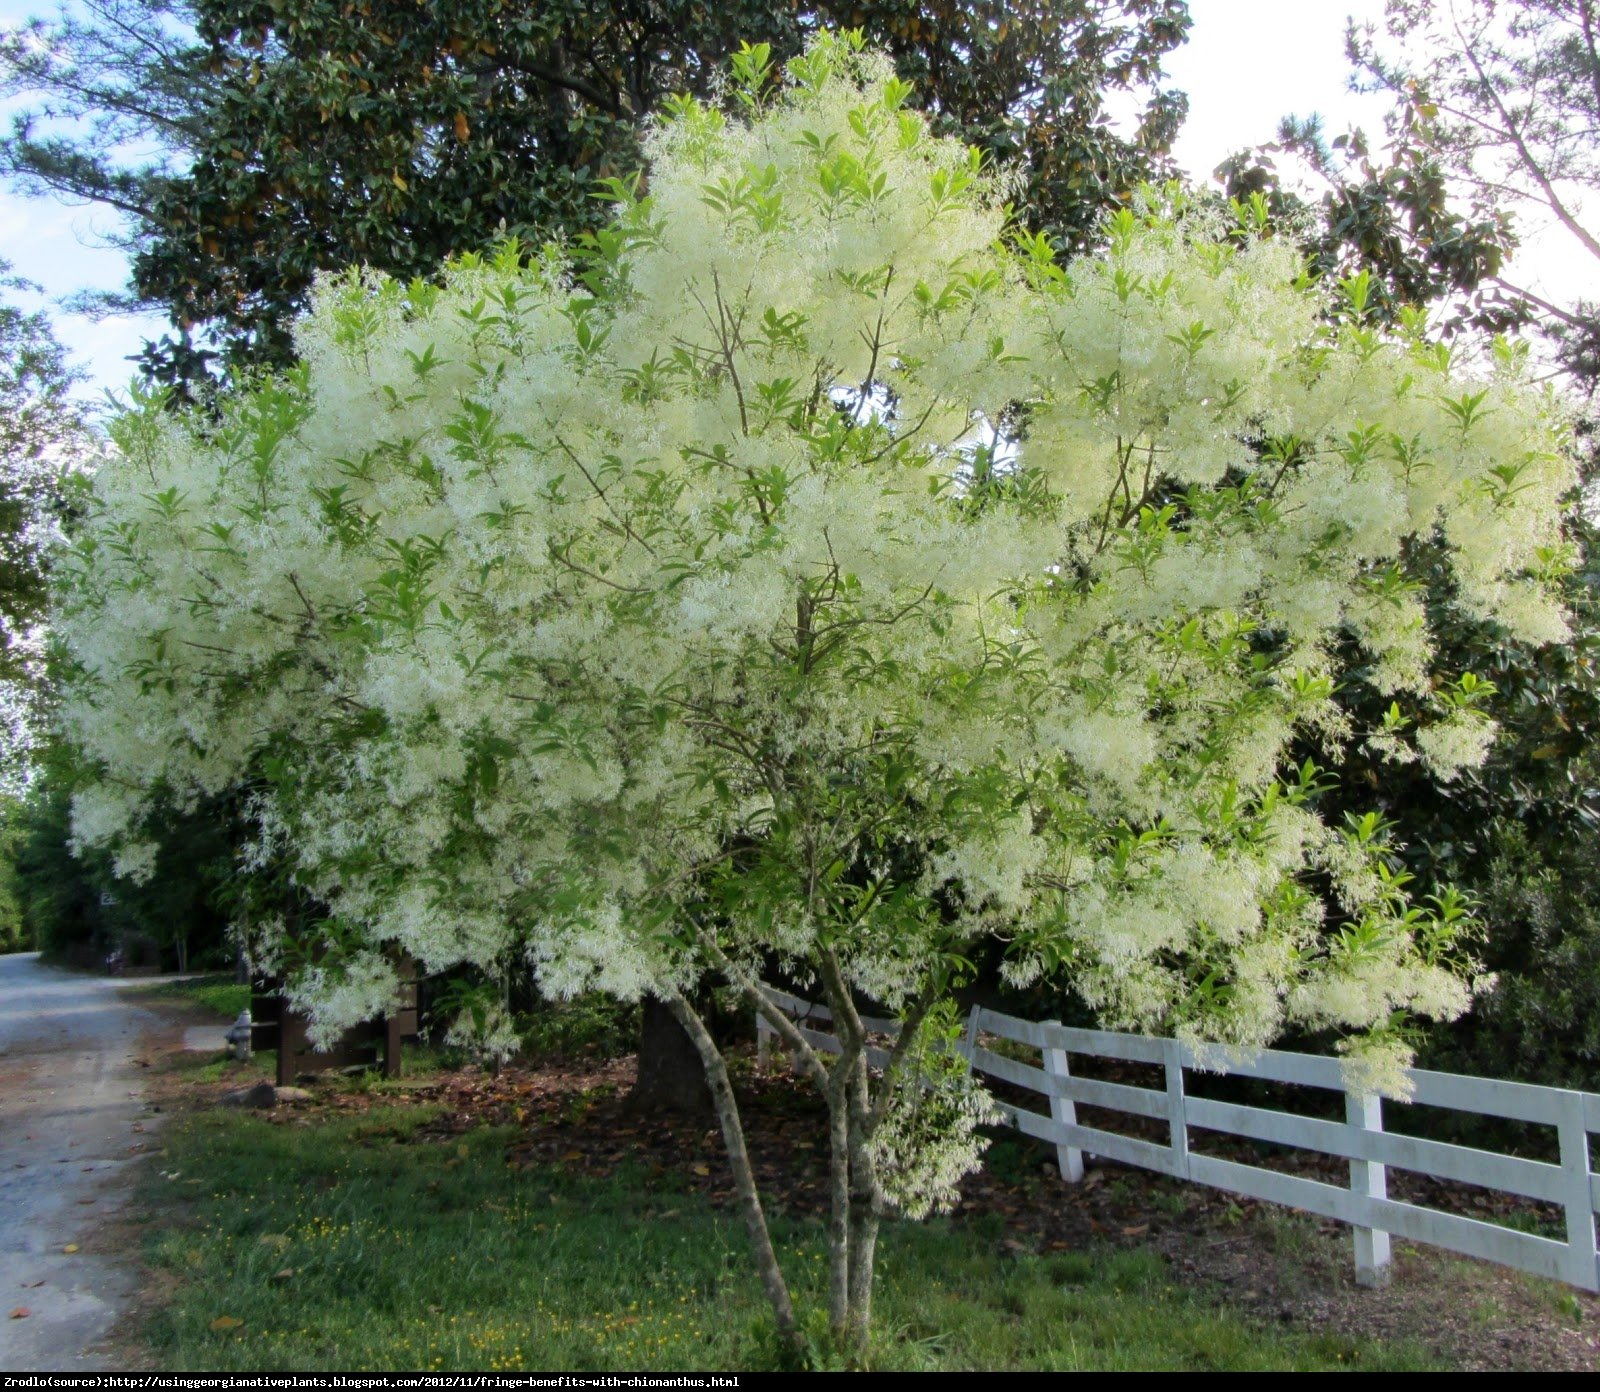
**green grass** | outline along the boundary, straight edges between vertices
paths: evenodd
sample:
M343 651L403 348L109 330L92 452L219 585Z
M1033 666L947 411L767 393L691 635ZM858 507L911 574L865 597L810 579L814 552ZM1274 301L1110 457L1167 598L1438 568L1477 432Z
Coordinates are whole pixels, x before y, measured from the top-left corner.
M150 1261L172 1277L170 1297L144 1329L158 1366L172 1370L501 1369L621 1370L758 1369L776 1365L775 1340L738 1224L677 1189L676 1176L635 1170L598 1182L559 1169L512 1171L501 1158L512 1133L483 1129L446 1141L411 1139L428 1110L382 1104L364 1114L267 1120L208 1110L174 1122L144 1196L151 1210ZM1001 1224L892 1224L882 1244L875 1357L885 1369L1408 1369L1426 1366L1415 1350L1254 1325L1173 1282L1155 1255L1109 1249L1041 1256L1007 1254ZM824 1267L821 1225L779 1220L774 1230L797 1296L817 1333Z
M183 980L165 982L142 988L148 995L159 998L191 1001L230 1020L249 1007L251 991L250 985L235 982L232 973L219 973Z

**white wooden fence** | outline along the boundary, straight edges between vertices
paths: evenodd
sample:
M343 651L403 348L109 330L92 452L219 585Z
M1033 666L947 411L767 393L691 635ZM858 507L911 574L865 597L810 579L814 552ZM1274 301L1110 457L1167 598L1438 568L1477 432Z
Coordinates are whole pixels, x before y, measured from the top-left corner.
M1388 1280L1391 1234L1550 1277L1591 1292L1600 1290L1594 1213L1600 1206L1600 1177L1590 1167L1589 1134L1600 1131L1600 1096L1596 1094L1414 1069L1412 1103L1545 1126L1557 1131L1560 1161L1555 1164L1384 1131L1382 1098L1348 1092L1338 1059L1270 1050L1222 1063L1209 1053L1203 1058L1176 1040L1064 1027L1056 1022L1030 1022L973 1006L961 1051L976 1072L1049 1099L1049 1114L999 1102L1011 1126L1056 1146L1061 1175L1069 1182L1081 1181L1085 1153L1248 1197L1283 1204L1353 1226L1357 1281L1380 1286ZM1389 1198L1386 1172L1391 1167L1543 1201L1565 1211L1565 1241ZM1344 1095L1344 1123L1189 1095L1185 1070L1235 1075L1332 1091ZM1295 1147L1349 1161L1348 1188L1197 1152L1190 1145L1194 1132L1225 1135ZM1074 1054L1161 1067L1165 1087L1147 1088L1072 1075L1068 1060ZM838 1051L827 1008L769 988L767 993L815 1048ZM1077 1104L1150 1119L1164 1126L1166 1141L1143 1140L1079 1123ZM981 1042L987 1037L1009 1040L1040 1052L1039 1068L996 1052ZM871 1033L893 1035L896 1021L865 1018ZM758 1037L764 1050L778 1037L758 1015ZM880 1067L888 1055L873 1048L870 1058Z

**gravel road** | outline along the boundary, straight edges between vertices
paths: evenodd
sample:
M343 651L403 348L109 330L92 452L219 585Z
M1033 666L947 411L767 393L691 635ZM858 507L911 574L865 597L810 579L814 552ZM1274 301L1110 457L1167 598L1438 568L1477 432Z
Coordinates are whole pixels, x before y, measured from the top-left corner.
M96 1231L126 1201L132 1163L151 1142L136 1054L142 1032L158 1024L156 1017L119 996L116 981L43 967L35 954L0 955L0 1371L103 1370L114 1368L98 1348L133 1292L135 1278L129 1266L101 1248Z

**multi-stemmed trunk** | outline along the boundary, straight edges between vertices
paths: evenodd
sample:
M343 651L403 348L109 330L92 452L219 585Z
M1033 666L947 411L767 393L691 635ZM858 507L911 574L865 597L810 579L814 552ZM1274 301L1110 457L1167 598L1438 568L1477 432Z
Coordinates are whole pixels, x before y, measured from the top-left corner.
M828 1108L830 1210L828 1228L828 1315L832 1342L852 1367L865 1367L869 1352L875 1254L885 1202L871 1140L888 1106L888 1091L921 1025L925 1005L914 1010L906 1021L876 1088L870 1068L866 1032L833 954L825 955L822 975L840 1047L839 1055L826 1064L791 1021L762 995L758 986L717 951L711 952L717 963L789 1048L797 1065L820 1090ZM700 1015L682 995L669 989L662 996L699 1053L728 1154L740 1207L762 1283L774 1313L780 1340L797 1359L806 1356L805 1338L771 1237L725 1060Z

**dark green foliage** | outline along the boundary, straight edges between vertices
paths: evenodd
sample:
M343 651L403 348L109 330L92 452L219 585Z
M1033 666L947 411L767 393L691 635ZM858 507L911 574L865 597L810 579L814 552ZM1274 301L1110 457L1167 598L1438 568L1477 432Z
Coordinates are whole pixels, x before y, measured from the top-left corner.
M1430 1038L1423 1059L1431 1067L1600 1092L1600 907L1595 890L1600 881L1600 849L1592 835L1570 838L1553 847L1538 840L1537 831L1515 823L1498 823L1486 835L1488 856L1473 879L1486 920L1495 926L1486 946L1487 962L1501 974L1471 1018Z
M42 652L38 634L47 606L47 550L50 533L65 513L73 481L70 469L90 452L91 441L80 410L70 395L77 380L44 314L27 312L0 300L0 787L19 788L38 725L44 686ZM0 259L0 291L35 288L8 274L9 265Z
M69 834L69 793L53 778L47 765L8 817L10 869L23 934L30 945L59 960L76 960L86 966L110 950L110 933L101 902L101 886L89 866L73 859L67 846Z
M20 837L20 829L17 817L21 805L11 799L0 803L0 954L31 950L33 946L32 936L24 922L22 905L15 868L15 848Z
M35 947L54 959L95 967L117 950L129 967L187 970L191 965L222 965L229 959L224 920L215 906L217 889L233 872L231 829L210 808L170 819L153 876L143 885L116 877L106 854L94 851L79 859L69 849L72 766L58 749L50 749L41 761L38 774L21 801L8 808L0 851L10 863L0 874L0 897L7 882L14 895L22 945Z
M1446 305L1446 328L1502 331L1523 321L1523 313L1494 288L1494 281L1516 241L1506 215L1462 208L1449 187L1445 170L1417 133L1413 122L1398 126L1379 158L1359 130L1326 141L1318 117L1303 119L1285 118L1277 142L1229 157L1216 172L1230 198L1265 197L1275 224L1297 229L1315 274L1335 280L1366 271L1371 278L1370 311L1383 322L1394 323L1403 307ZM1275 157L1303 156L1326 182L1321 198L1309 200L1282 186Z
M1441 638L1439 682L1469 671L1495 687L1481 706L1501 727L1486 764L1442 785L1415 764L1397 764L1351 743L1338 766L1339 783L1326 794L1334 811L1376 807L1395 825L1400 865L1414 877L1413 892L1430 893L1453 883L1477 899L1484 930L1478 953L1500 981L1467 1018L1423 1041L1424 1062L1474 1073L1600 1090L1600 770L1594 748L1600 729L1600 542L1594 523L1574 507L1568 535L1580 562L1564 584L1573 633L1570 642L1537 647L1508 640L1495 625L1468 620L1453 605L1439 542L1414 550L1407 573L1426 593L1429 624ZM1380 725L1392 701L1361 680L1360 670L1340 696L1360 730ZM1418 702L1400 701L1401 715L1416 715Z
M1342 786L1329 795L1364 807L1375 805L1397 824L1409 867L1431 881L1479 881L1496 851L1504 824L1523 826L1536 853L1565 854L1567 848L1591 839L1600 823L1600 793L1590 744L1600 728L1600 557L1592 527L1575 512L1569 530L1582 563L1564 584L1572 626L1571 641L1542 647L1511 641L1494 625L1468 619L1454 606L1441 542L1415 548L1408 559L1407 580L1425 590L1429 623L1441 641L1440 681L1470 671L1495 687L1480 707L1500 725L1500 735L1485 765L1443 785L1417 764L1399 764L1349 745L1338 769ZM1340 695L1360 730L1380 726L1392 700L1364 682L1361 668ZM1402 717L1416 717L1423 702L1402 696L1398 702Z
M42 618L47 594L42 552L44 529L60 508L63 472L85 443L86 432L78 409L69 397L77 380L43 313L28 313L9 303L0 303L0 678L15 679L27 664L16 644ZM0 259L0 289L14 290L35 288L9 274L9 264Z
M527 1054L535 1059L587 1056L608 1059L632 1052L639 1046L639 1004L622 1002L600 994L588 994L564 1001L541 1001L517 1017L517 1030Z
M637 168L639 126L675 91L706 95L741 40L769 42L781 61L821 25L857 26L891 53L945 130L958 132L996 159L1023 163L1030 218L1079 246L1119 195L1158 172L1185 106L1179 94L1153 94L1163 56L1184 40L1189 22L1185 0L1029 0L1025 3L871 0L806 5L787 0L658 0L653 4L479 0L93 0L38 30L41 45L0 48L0 92L43 94L39 112L77 118L80 135L43 137L30 110L0 146L0 171L30 190L64 192L110 204L128 215L135 300L169 309L179 336L149 350L143 364L154 377L188 382L207 365L191 334L209 335L233 364L281 364L290 354L289 327L317 271L362 261L403 277L431 274L445 256L481 247L503 230L535 242L583 231L606 214L592 195L596 180ZM1114 88L1145 93L1149 103L1131 140L1110 130L1102 104ZM113 148L136 138L160 151L144 166L122 166Z

